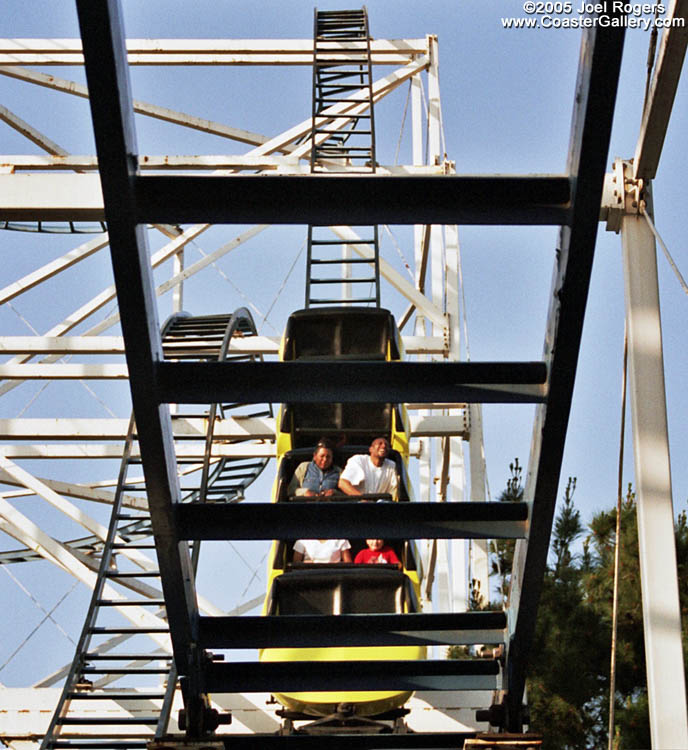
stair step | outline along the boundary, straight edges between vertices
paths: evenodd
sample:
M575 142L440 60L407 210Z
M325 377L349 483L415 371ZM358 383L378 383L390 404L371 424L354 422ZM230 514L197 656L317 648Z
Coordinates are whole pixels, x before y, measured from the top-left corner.
M335 134L339 135L346 134L359 136L372 134L370 130L348 130L344 131L340 129L324 128L315 128L313 132L317 134Z
M328 97L326 98L318 99L319 103L323 104L327 106L338 103L357 104L366 104L370 102L366 99L347 98L339 97ZM336 116L345 118L349 116L345 111ZM321 116L319 112L317 116Z
M125 739L121 740L98 739L90 740L75 740L61 739L47 742L47 747L57 749L90 750L126 750L130 748L134 750L146 749L150 741L137 738L129 741Z
M152 599L130 600L102 599L97 601L98 606L112 607L129 606L152 606L161 607L165 606L165 599Z
M361 239L354 242L349 240L337 239L323 239L311 238L311 246L345 246L353 244L370 244L375 240L367 239L368 240Z
M116 635L125 634L129 635L136 634L146 634L169 633L169 628L161 626L162 627L147 627L143 628L129 627L103 627L99 626L90 628L89 632L95 635Z
M82 674L125 675L160 675L169 673L169 669L165 669L149 667L137 668L113 667L104 667L100 668L96 667L83 667Z
M373 297L366 298L361 298L339 299L333 298L313 299L309 299L309 305L319 304L321 305L344 304L360 304L373 303L377 301L377 298Z
M374 263L374 259L356 258L347 259L342 257L341 259L311 259L311 265L341 265L368 264ZM359 244L368 244L364 242Z
M113 653L111 652L104 653L93 652L85 654L84 659L96 661L120 661L161 660L172 661L173 657L169 654L153 654L149 653L140 654Z
M121 693L109 692L97 693L77 691L70 691L66 696L74 701L82 700L97 701L131 701L154 700L161 700L165 698L165 693Z
M152 716L143 716L139 718L135 717L113 717L107 718L85 717L63 717L58 719L56 723L64 726L69 725L105 726L114 725L136 725L143 724L156 726L160 717Z
M334 278L311 278L310 283L313 284L341 284L343 283L352 284L375 283L376 279L375 277L369 278L347 278L336 277Z

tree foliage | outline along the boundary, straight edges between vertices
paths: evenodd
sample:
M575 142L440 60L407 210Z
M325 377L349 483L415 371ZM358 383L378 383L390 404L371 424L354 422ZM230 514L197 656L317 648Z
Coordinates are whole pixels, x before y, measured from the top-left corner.
M530 707L531 729L544 735L543 750L559 750L606 747L608 730L612 614L616 529L616 507L598 512L585 529L573 500L576 478L569 478L553 529L550 560L544 578L533 647L530 656L527 700ZM619 750L650 746L635 498L630 485L621 506L620 529L620 563L615 696L615 745ZM688 624L688 520L685 512L679 515L675 529L684 638L684 655L688 655L688 640L685 635ZM497 588L503 595L510 579L514 545L503 543L494 547L492 570L497 577ZM522 499L521 468L516 460L510 467L511 477L499 500Z
M603 721L600 727L600 713L603 709L610 627L589 604L581 562L585 556L573 552L573 545L585 532L573 501L576 479L569 478L564 496L564 501L555 521L551 546L553 562L547 569L544 580L529 671L528 696L533 730L543 732L547 748L567 748L602 747L600 729L606 726ZM590 565L589 554L585 564Z
M515 540L507 539L500 539L492 541L491 574L497 577L497 590L505 603L507 599L515 548ZM498 502L519 502L523 501L522 469L517 457L509 466L511 476L507 482L506 488L498 497Z

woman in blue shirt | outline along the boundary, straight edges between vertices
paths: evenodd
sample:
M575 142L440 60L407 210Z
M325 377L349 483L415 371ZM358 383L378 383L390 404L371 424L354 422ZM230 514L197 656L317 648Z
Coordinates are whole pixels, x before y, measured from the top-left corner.
M333 450L331 444L325 439L321 439L317 444L311 461L303 462L297 467L288 488L288 495L315 497L316 496L330 496L336 493L341 468L333 464Z

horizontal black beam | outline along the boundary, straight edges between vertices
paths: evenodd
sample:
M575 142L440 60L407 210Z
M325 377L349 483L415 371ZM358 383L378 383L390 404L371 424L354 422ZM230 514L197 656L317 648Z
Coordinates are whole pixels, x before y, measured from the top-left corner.
M544 385L547 375L546 364L538 362L296 362L160 362L157 366L158 397L161 403L207 403L236 401L250 403L287 402L291 403L378 402L404 403L409 402L533 403L544 401ZM537 386L523 392L511 386Z
M212 748L223 743L226 750L321 750L325 746L330 750L392 750L419 749L456 750L463 747L465 740L476 736L476 732L414 732L402 734L391 733L387 734L376 733L372 734L353 733L349 734L298 734L286 735L258 733L245 734L212 734ZM208 739L195 740L184 738L181 742L171 739L154 740L144 744L150 750L206 750L211 746ZM118 747L117 741L110 741L106 743L89 743L87 748L111 750ZM55 748L76 746L58 742L52 743ZM133 747L130 743L125 748Z
M355 661L257 662L209 663L204 670L205 683L210 693L330 691L385 690L440 690L489 689L493 686L500 667L494 659L474 660L397 660Z
M388 539L483 538L519 538L524 536L528 510L527 503L505 502L463 502L441 503L409 502L333 502L247 503L237 504L174 504L173 510L180 539L193 540L253 540L309 538L367 538L374 536Z
M353 646L395 646L433 644L450 645L483 642L486 631L494 631L489 642L499 642L506 623L505 612L478 612L458 613L338 615L327 616L315 615L201 617L199 625L199 643L203 649L224 648L283 648ZM478 632L484 637L473 640L465 636Z
M203 223L236 224L250 223L346 225L401 224L560 225L568 223L571 188L568 177L559 175L508 176L498 175L477 176L451 175L419 176L347 175L290 175L174 176L146 175L137 177L135 183L138 223Z

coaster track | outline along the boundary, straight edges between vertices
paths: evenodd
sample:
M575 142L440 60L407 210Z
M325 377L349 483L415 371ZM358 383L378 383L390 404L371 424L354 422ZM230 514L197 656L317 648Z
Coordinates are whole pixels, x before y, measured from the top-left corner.
M145 480L131 475L132 470L141 467L141 460L131 454L138 437L133 414L125 443L107 538L89 537L66 543L74 549L89 548L100 560L92 597L75 655L54 714L41 748L88 748L101 741L115 748L144 748L150 738L166 733L178 677L172 661L166 612L149 511L123 506L126 494L147 497ZM214 426L218 420L240 412L247 416L271 416L271 409L236 403L212 404L202 416L208 422L203 462L187 460L192 471L181 473L183 502L206 503L231 503L241 501L245 489L259 476L269 459L248 460L214 456ZM172 316L162 328L163 352L167 361L237 361L257 358L253 355L232 354L232 339L257 335L256 327L248 310L241 308L231 315L192 316L183 312ZM108 707L123 702L131 707L129 717L108 718ZM197 569L201 542L191 543L192 566ZM148 708L144 715L134 709L132 701L146 702ZM186 413L174 415L178 418L191 416ZM147 648L152 640L156 649Z

